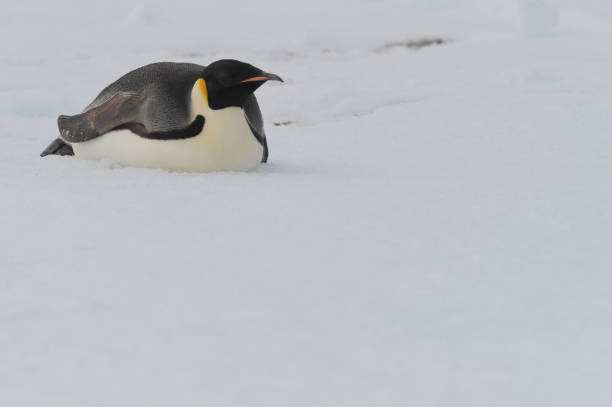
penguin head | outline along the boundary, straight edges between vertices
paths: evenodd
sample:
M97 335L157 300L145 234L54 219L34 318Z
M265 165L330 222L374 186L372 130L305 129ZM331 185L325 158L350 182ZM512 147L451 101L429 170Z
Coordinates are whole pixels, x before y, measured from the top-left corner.
M209 107L214 110L232 106L241 107L246 99L257 89L267 81L270 80L284 81L278 76L264 71L249 64L240 61L229 59L224 59L212 63L204 69L201 77L205 82Z

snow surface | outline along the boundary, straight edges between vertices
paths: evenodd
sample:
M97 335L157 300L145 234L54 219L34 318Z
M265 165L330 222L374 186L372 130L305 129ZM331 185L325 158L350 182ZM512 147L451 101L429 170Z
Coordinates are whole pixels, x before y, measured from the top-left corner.
M611 7L608 1L411 0L279 2L134 2L130 0L89 3L61 0L50 2L3 2L0 18L0 291L0 406L294 406L612 406L612 218L612 143L610 117L612 86ZM266 122L272 159L254 173L183 174L119 167L109 162L86 162L64 157L37 157L57 133L55 116L78 112L104 86L129 70L155 60L209 62L226 56L246 60L286 79L286 84L268 84L257 92ZM449 42L415 51L401 44L424 38L442 38Z

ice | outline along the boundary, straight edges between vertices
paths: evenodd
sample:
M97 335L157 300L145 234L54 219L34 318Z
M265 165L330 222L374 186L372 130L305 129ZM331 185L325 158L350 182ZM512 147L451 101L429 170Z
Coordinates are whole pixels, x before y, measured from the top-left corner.
M351 406L607 406L611 404L612 281L611 216L612 142L609 117L612 88L612 56L607 45L612 7L606 1L402 1L218 2L109 1L90 3L62 0L46 3L28 0L4 5L0 18L0 221L0 405L22 407L131 406ZM185 174L121 167L113 163L37 156L57 135L56 116L78 113L102 88L127 71L150 62L166 60L206 63L225 57L239 58L283 77L285 84L267 84L257 91L268 134L271 161L252 173ZM445 42L417 49L403 45L429 38Z
M520 0L520 7L523 19L523 28L525 35L538 37L541 36L552 35L558 33L560 22L559 11L558 6L551 0Z

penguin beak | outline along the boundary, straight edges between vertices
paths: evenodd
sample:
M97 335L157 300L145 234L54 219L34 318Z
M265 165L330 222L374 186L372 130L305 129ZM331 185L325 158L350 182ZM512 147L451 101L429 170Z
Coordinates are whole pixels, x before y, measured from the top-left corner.
M274 74L263 72L258 76L257 76L243 80L239 83L257 82L261 82L270 80L274 80L282 82L285 82L279 76Z

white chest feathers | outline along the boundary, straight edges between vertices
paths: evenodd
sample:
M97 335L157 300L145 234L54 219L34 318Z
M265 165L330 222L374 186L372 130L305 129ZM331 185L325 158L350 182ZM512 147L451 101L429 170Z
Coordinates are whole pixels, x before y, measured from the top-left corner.
M192 90L191 98L192 104L191 121L198 115L205 116L205 123L202 132L194 137L184 139L160 140L143 138L126 129L113 131L86 142L71 144L77 158L97 160L109 159L125 166L148 168L159 168L171 171L188 172L233 171L252 171L259 165L263 152L263 147L254 136L246 120L243 110L235 106L217 110L210 109L200 86L196 85Z

